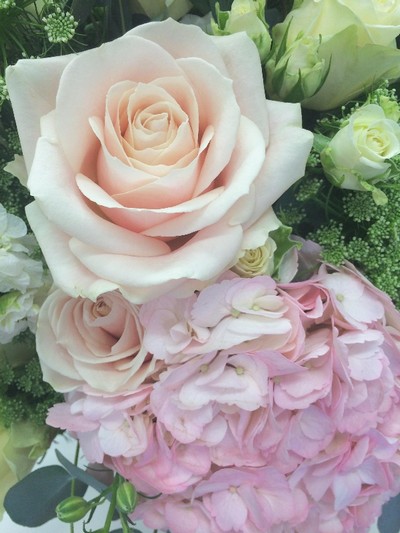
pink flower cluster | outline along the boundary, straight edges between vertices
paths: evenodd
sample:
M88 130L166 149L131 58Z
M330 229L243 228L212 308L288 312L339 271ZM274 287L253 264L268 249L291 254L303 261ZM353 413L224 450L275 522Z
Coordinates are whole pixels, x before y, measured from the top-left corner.
M318 274L308 281L279 285L266 275L246 280L232 275L184 300L165 295L139 307L139 319L144 350L155 362L154 369L135 390L104 395L81 386L67 393L66 402L50 409L48 424L72 431L79 440L88 460L106 464L129 480L143 493L160 498L140 502L132 518L142 519L147 526L176 533L268 532L331 533L366 531L379 514L383 503L400 488L400 316L388 297L372 286L352 268L335 270L322 266Z

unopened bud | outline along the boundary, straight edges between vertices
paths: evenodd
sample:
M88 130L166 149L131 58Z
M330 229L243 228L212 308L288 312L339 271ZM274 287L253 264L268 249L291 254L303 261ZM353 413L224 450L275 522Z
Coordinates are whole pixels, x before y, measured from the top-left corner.
M266 85L268 97L289 102L300 102L312 96L322 87L329 71L329 64L319 57L320 39L308 36L300 32L293 41L289 41L288 36L290 23L277 25L273 32L273 47L266 63Z
M118 487L117 492L116 499L118 508L124 513L128 514L133 512L136 506L137 502L137 492L134 486L129 482L125 481Z
M271 39L265 17L265 10L266 0L234 0L229 11L224 11L220 10L218 1L215 5L217 22L212 21L211 24L212 31L214 35L229 35L240 32L246 32L256 45L262 62L264 62L271 48Z
M69 523L73 523L80 520L88 513L92 506L85 500L81 497L75 496L70 496L64 500L59 503L56 508L56 512L58 519L64 522Z

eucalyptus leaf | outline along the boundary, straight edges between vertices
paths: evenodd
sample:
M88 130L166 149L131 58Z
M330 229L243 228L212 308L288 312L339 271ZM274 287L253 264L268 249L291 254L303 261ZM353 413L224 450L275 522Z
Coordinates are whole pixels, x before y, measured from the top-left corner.
M383 510L381 515L378 521L378 526L380 533L398 533L400 530L400 494L392 499L383 506Z
M69 473L72 477L76 479L93 488L100 493L107 489L107 485L104 484L100 481L72 463L58 450L55 451L58 460L61 464Z
M10 489L6 495L4 502L4 506L14 523L28 527L37 527L56 517L56 513L55 508L60 502L71 495L71 482L73 478L65 469L58 465L54 465L41 468L30 473ZM74 495L83 496L86 491L87 485L79 481L75 481L75 486Z

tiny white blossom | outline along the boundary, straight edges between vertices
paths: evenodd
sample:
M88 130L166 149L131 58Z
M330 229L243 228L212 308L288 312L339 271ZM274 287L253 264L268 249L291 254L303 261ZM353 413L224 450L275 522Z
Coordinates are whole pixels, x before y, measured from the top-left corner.
M37 305L34 305L34 292L30 291L23 294L17 291L13 291L0 296L0 344L4 344L8 343L17 335L28 328L32 329L39 309Z

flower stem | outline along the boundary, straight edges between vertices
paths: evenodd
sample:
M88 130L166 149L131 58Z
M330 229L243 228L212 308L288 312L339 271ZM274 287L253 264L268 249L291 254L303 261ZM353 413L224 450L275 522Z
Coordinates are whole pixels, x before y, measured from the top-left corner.
M126 32L125 20L124 15L122 3L122 0L119 0L119 7L121 22L121 26L122 34L125 34Z
M103 533L109 533L113 517L116 507L116 501L117 491L119 484L119 480L118 475L116 475L113 482L112 489L112 493L111 500L109 508L103 530L102 529Z
M77 466L79 457L79 453L80 447L79 442L77 442L75 451L74 460L74 465ZM74 477L71 481L71 496L74 496L75 492L75 487L76 481ZM74 533L74 523L71 523L70 526L70 533Z

